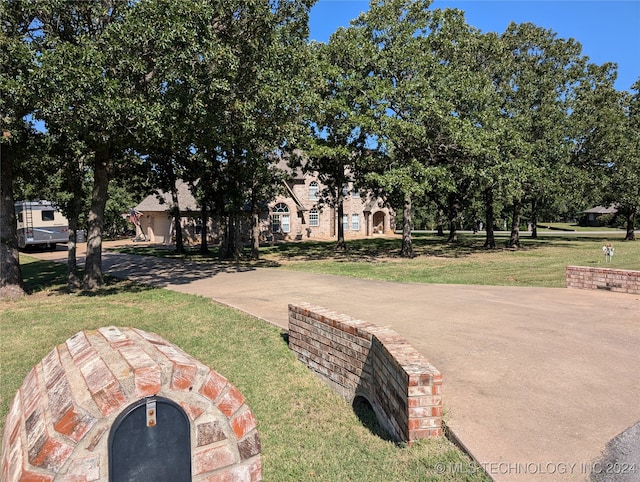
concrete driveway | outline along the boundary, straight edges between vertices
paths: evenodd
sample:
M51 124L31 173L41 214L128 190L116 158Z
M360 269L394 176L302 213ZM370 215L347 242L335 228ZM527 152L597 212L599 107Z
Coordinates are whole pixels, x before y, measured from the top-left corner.
M586 480L592 476L600 480L640 480L640 468L635 461L640 450L640 431L633 427L640 421L640 296L596 291L558 289L390 283L270 269L220 269L215 266L105 252L102 259L104 272L177 291L204 296L239 309L286 329L288 304L306 301L396 330L443 373L445 420L455 437L495 480ZM462 473L476 469L447 465L442 471ZM67 252L41 253L46 258L64 257ZM611 452L615 439L626 441Z

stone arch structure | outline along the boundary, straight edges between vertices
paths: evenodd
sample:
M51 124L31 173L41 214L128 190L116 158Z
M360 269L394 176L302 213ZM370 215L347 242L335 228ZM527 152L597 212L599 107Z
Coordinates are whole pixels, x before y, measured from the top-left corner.
M261 446L256 426L256 420L243 395L224 377L158 335L133 328L104 327L97 330L79 332L52 350L28 374L13 401L6 421L2 443L1 480L11 482L20 480L55 481L69 480L104 481L109 480L109 434L114 423L128 409L149 400L168 400L188 418L189 448L193 480L239 480L256 481L262 479ZM157 423L162 421L159 413Z
M359 397L366 399L371 406L379 422L392 438L412 444L418 439L442 436L442 374L403 338L392 330L360 320L308 303L289 304L289 346L296 353L297 357L346 400L351 403Z

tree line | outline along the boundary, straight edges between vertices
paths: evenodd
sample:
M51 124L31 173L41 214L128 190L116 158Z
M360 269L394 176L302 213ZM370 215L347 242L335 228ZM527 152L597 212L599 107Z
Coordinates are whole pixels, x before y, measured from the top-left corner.
M178 218L176 180L188 182L201 210L203 229L212 216L223 224L222 257L239 256L241 222L248 216L252 224L252 255L258 256L260 210L275 195L286 173L276 167L286 158L290 167L318 173L325 187L320 199L340 211L345 184L379 196L402 213L402 256L414 256L411 244L412 214L416 207L431 205L448 227L451 242L463 213L485 220L487 248L496 247L493 232L497 213L508 210L512 219L510 245L517 246L523 209L535 230L540 213L572 212L592 203L615 204L626 220L628 239L634 239L635 216L640 208L640 171L639 80L626 92L615 90L616 65L590 63L576 40L558 38L554 32L529 23L509 25L504 33L484 33L468 24L460 10L432 8L430 0L373 0L369 9L324 43L308 42L308 15L315 0L137 0L32 1L10 0L0 5L2 71L0 75L1 139L1 219L2 290L22 291L15 232L14 193L28 197L45 193L62 207L70 222L69 288L97 289L102 283L101 250L110 196L144 194L157 187L173 194L173 213ZM82 222L87 228L87 254L83 280L78 278L75 262L75 234ZM338 222L338 248L344 248L344 235ZM177 249L182 249L181 232L176 221ZM201 251L208 250L205 231Z

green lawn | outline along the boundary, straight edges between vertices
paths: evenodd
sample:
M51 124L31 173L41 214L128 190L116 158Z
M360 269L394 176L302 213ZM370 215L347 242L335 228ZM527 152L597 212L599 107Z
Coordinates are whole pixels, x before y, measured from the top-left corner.
M483 248L484 237L467 234L461 235L458 242L450 245L435 235L426 234L414 236L413 246L417 256L412 259L399 259L400 239L361 240L348 242L348 253L333 253L333 243L319 244L310 254L301 243L291 247L282 245L273 248L265 254L265 258L280 265L284 269L314 272L402 282L520 286L565 287L565 268L569 265L612 267L624 269L640 270L640 242L625 242L622 235L602 237L569 235L542 236L536 240L524 238L520 249L515 250L503 248L488 250ZM606 263L601 248L607 242L611 242L616 250L612 263ZM504 245L505 239L497 239L498 243Z
M565 267L571 265L612 267L623 269L640 270L640 241L623 241L624 233L594 235L589 233L581 234L552 233L533 239L523 235L521 248L517 249L505 249L506 237L497 237L498 249L490 250L483 248L484 239L482 235L461 234L457 243L447 244L446 239L429 233L413 235L413 245L416 257L408 259L398 257L401 243L399 236L352 240L347 240L348 252L335 252L333 241L310 241L277 244L263 247L261 253L262 258L260 262L240 261L249 264L273 268L403 282L520 286L565 287ZM122 251L159 256L172 256L170 249L137 245ZM616 250L612 263L605 263L601 247L610 241ZM194 250L185 256L204 262L218 262L213 251L210 257L203 257Z
M0 376L0 416L3 424L11 400L31 367L55 346L78 331L111 325L134 326L160 334L229 379L246 397L257 418L263 445L264 480L378 481L489 480L479 471L467 470L455 473L441 467L473 467L466 455L445 439L421 442L410 448L398 446L382 437L369 411L359 411L359 415L298 362L288 348L279 330L267 324L203 298L112 280L98 293L69 295L64 291L66 266L22 256L24 278L34 294L17 301L0 301ZM259 262L244 260L240 263L279 269L309 271L391 281L564 287L566 265L602 266L640 270L640 242L624 242L621 234L561 234L545 235L536 240L524 236L521 249L484 250L482 235L461 234L458 243L447 244L443 238L427 233L414 235L415 259L399 258L400 238L396 237L349 240L347 252L335 253L334 242L299 242L263 247ZM176 257L169 248L144 245L125 249L138 254ZM613 262L605 264L601 248L608 241L616 248ZM192 261L219 263L214 254L203 256L194 251L185 255ZM497 238L499 245L504 246L505 238Z
M246 396L248 404L255 413L263 446L263 476L268 481L383 481L489 480L481 472L467 469L465 474L443 469L449 467L470 467L470 459L446 439L421 441L410 448L397 445L380 436L369 411L359 412L360 416L295 358L277 328L204 298L112 280L98 293L67 294L64 288L65 266L22 256L24 279L35 293L18 301L0 301L0 419L2 428L9 404L32 366L40 361L51 349L79 331L106 326L133 326L160 334L227 378Z

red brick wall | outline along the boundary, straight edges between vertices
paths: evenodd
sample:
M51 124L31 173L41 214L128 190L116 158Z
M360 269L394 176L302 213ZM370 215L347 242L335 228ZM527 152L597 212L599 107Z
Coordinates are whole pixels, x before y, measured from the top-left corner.
M411 443L419 439L442 435L442 377L439 371L394 331L327 310L321 307L304 303L299 305L289 305L289 344L300 360L306 364L350 403L359 395L367 399L376 413L378 419L395 439Z
M568 266L566 269L566 285L568 288L585 289L599 289L634 294L640 294L640 271L627 270L607 268L581 267L577 266Z
M241 393L222 376L156 334L130 328L107 327L78 333L54 349L28 374L13 401L7 417L2 441L1 480L7 482L30 480L37 481L92 481L108 479L108 435L115 418L128 406L146 397L157 395L170 399L182 407L190 420L192 469L193 480L214 481L241 480L253 481L262 480L261 447L254 416Z

